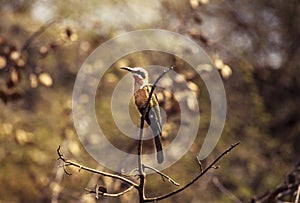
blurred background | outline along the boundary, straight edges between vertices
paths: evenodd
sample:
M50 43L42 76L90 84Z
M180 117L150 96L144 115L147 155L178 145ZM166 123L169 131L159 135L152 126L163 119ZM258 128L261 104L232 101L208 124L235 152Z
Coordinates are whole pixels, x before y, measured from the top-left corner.
M223 0L155 0L151 1L125 0L80 1L76 0L0 0L0 183L0 202L96 202L94 195L86 194L84 188L94 188L96 184L105 186L109 192L120 191L124 186L117 181L69 168L73 175L68 177L58 165L56 149L60 145L65 156L82 164L102 170L108 171L91 158L81 145L74 128L72 117L72 92L77 72L84 61L93 50L107 40L120 34L133 30L151 28L164 29L179 33L195 41L208 53L223 79L226 92L228 109L225 127L221 138L212 154L203 163L204 167L229 146L237 141L241 141L240 145L220 162L220 168L211 171L185 191L161 202L249 202L266 194L285 182L299 186L299 173L290 180L288 175L299 161L300 149L300 93L299 67L300 61L300 5L298 0L255 0L249 1ZM201 113L200 127L197 139L187 154L178 163L163 171L182 185L186 183L200 171L195 157L199 151L210 121L210 105L209 96L201 78L182 59L166 54L149 51L132 54L118 60L109 70L99 85L101 93L97 94L96 107L99 122L106 131L112 143L124 150L129 147L120 142L118 136L119 132L114 126L110 113L110 97L113 89L119 80L125 73L119 70L120 66L176 65L175 71L181 74L189 82L189 86L198 96ZM154 174L148 177L146 191L148 196L160 195L175 189L170 183L161 181L161 177ZM101 198L97 202L136 202L138 193L132 192L117 198ZM178 128L175 121L170 120L166 125L165 145L173 139L172 135ZM170 104L162 103L167 112L176 114L176 101ZM286 202L293 202L296 196L291 192L283 197Z

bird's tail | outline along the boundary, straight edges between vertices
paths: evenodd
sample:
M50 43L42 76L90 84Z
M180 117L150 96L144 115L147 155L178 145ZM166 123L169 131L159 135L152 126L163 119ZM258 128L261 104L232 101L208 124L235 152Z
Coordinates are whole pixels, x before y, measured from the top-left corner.
M154 139L155 144L157 153L157 160L159 164L163 162L164 160L164 156L161 143L160 137L161 135L159 134L155 136Z

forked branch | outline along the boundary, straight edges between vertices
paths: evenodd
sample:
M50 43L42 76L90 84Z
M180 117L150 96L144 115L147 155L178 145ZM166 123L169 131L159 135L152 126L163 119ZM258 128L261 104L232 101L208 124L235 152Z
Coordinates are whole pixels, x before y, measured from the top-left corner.
M211 169L217 169L216 163L237 146L239 142L232 145L215 159L210 165L204 169L199 159L197 158L200 167L200 171L198 175L188 183L184 186L178 189L164 195L158 197L148 198L145 196L145 192L146 174L143 170L147 169L151 170L157 173L164 179L166 179L176 186L179 186L179 184L165 174L150 166L143 165L141 157L142 153L142 142L143 132L146 115L149 108L151 98L153 94L157 84L161 78L174 68L173 66L163 72L156 80L152 86L146 106L141 117L140 126L139 136L138 153L138 161L139 183L136 183L129 179L122 176L93 169L79 164L75 162L69 160L64 157L60 152L60 145L57 150L58 156L58 160L63 161L63 167L66 174L71 175L66 169L68 166L72 166L76 167L80 170L82 170L116 179L117 179L128 184L130 186L125 190L118 193L108 193L105 187L97 187L93 190L89 189L86 189L87 192L96 194L97 199L99 195L113 197L117 197L122 195L130 191L134 188L138 191L139 195L139 203L149 202L153 202L165 199L178 193L186 189L194 183L201 177Z
M138 184L134 182L129 179L125 178L125 177L110 173L105 172L91 168L87 167L70 160L66 159L60 152L60 145L57 150L58 156L57 160L61 160L63 161L63 165L64 167L69 166L73 166L78 168L80 172L82 170L87 171L92 173L97 174L104 176L110 177L116 179L117 179L126 183L132 186L137 187L138 187ZM66 172L66 169L65 171L68 175L72 175L70 173Z
M152 202L162 200L174 195L186 189L194 183L201 177L209 170L213 168L215 168L215 164L228 153L236 147L239 143L238 141L237 143L236 143L232 145L215 159L212 163L198 174L194 179L184 186L174 191L164 195L158 197L150 198L145 199L145 202Z

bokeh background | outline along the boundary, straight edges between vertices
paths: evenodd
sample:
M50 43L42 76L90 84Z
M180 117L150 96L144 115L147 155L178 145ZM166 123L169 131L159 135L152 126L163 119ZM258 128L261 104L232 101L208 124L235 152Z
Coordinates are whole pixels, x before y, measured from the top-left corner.
M112 0L91 1L65 0L61 1L47 0L0 0L0 7L0 193L0 202L137 202L137 192L132 192L118 198L107 198L101 197L99 201L91 194L87 195L83 188L94 188L96 184L106 186L110 192L121 190L124 186L117 181L69 168L73 175L67 177L57 160L56 148L61 145L64 156L83 164L101 170L108 171L89 156L80 143L73 125L72 114L72 91L77 72L84 61L93 50L107 40L120 34L139 29L153 28L164 29L179 33L194 40L208 53L223 79L227 97L228 112L225 127L221 138L212 154L202 162L204 166L233 143L240 141L240 145L219 163L220 168L211 171L185 191L161 202L247 202L271 191L286 181L288 175L299 161L300 149L300 93L299 67L300 61L300 3L296 0L285 1L281 0L226 1L212 0L155 0L151 1L125 0L116 1ZM111 116L110 101L111 92L119 80L125 73L118 69L122 66L136 66L159 65L169 67L175 63L177 71L189 82L189 87L198 95L201 114L201 125L197 139L187 154L174 165L163 171L182 185L187 182L199 172L199 166L195 157L199 151L210 120L210 102L206 88L201 79L187 63L174 56L150 51L131 54L117 61L112 66L100 83L95 106L99 121L112 143L124 150L134 149L135 144L124 136L120 138ZM148 196L161 195L176 188L169 183L161 181L161 177L154 174L148 177L146 191ZM164 145L168 144L178 128L176 119L170 119L165 127ZM161 103L172 118L176 118L176 101ZM138 123L137 115L133 107L132 119ZM292 202L294 197L288 194L285 201ZM159 97L172 99L171 95Z

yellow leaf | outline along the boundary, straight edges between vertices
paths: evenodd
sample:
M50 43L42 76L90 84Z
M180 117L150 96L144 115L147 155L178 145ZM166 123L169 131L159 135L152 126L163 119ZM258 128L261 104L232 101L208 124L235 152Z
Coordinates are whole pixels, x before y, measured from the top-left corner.
M29 78L30 82L31 89L32 88L37 88L38 86L38 79L36 75L34 74L30 74Z
M7 64L5 57L1 56L0 57L0 69L3 69Z
M220 59L216 59L215 58L214 63L217 68L217 69L221 70L223 68L224 64L222 60Z
M193 9L197 8L199 5L199 1L197 0L190 0L190 4Z
M39 75L39 79L40 83L47 87L48 87L52 86L53 82L53 81L49 73L42 73Z
M18 83L20 78L19 79L19 75L18 72L14 69L13 69L10 76L11 78L11 80L14 84Z
M209 2L209 0L199 0L201 4L208 4Z
M23 145L27 144L32 143L32 137L33 137L32 133L24 131L25 130L20 129L16 130L15 137L15 138L18 144Z
M228 79L232 74L232 70L231 69L228 65L224 65L222 69L221 70L221 74L224 79Z
M10 58L15 61L20 58L20 53L17 51L12 51L10 55Z

